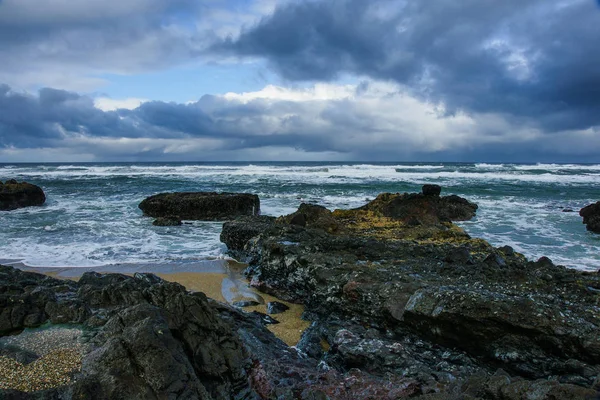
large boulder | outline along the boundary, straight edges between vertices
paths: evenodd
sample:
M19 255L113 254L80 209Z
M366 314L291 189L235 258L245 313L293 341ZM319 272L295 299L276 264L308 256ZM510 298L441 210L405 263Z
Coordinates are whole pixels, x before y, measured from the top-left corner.
M600 201L593 204L591 204L581 209L579 213L583 218L583 222L586 226L587 230L596 233L600 233Z
M400 194L384 193L379 195L376 199L366 205L361 209L377 212L384 216L414 224L422 224L426 225L437 224L441 222L460 221L470 220L474 217L478 206L461 197L454 195L439 197L434 190L424 189L422 193L408 193Z
M17 182L16 180L12 179L3 184L0 181L0 210L12 210L24 207L35 206L39 206L44 204L46 197L42 189L38 186L25 182Z
M147 215L155 218L171 216L175 215L184 220L226 220L233 219L239 216L248 215L258 215L260 212L260 202L257 195L245 193L188 192L178 192L174 193L162 193L148 197L139 204L139 208Z

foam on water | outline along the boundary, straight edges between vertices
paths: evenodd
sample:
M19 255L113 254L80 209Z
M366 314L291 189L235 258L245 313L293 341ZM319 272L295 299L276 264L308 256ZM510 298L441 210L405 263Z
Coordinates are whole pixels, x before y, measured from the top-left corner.
M143 198L156 193L170 191L212 191L251 192L260 195L262 214L277 216L295 211L301 202L321 204L331 209L359 207L382 192L416 192L424 182L441 184L445 194L457 194L480 204L477 219L460 224L474 237L482 237L497 246L508 244L532 259L545 255L560 263L582 269L600 269L599 237L585 231L577 212L562 212L566 207L577 211L585 205L600 199L600 165L552 164L524 164L381 163L375 164L329 163L179 164L152 163L148 164L20 164L0 165L0 179L26 180L42 186L48 197L46 206L0 213L0 258L19 259L32 266L94 266L106 264L171 262L223 257L227 248L219 241L221 223L195 223L178 227L152 227L150 218L143 217L137 206Z

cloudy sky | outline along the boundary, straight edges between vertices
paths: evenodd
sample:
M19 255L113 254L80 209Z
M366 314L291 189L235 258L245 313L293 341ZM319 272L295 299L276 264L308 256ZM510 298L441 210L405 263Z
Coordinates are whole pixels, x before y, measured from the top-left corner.
M600 2L594 0L99 0L0 0L0 162L35 161L240 161L276 160L600 162Z

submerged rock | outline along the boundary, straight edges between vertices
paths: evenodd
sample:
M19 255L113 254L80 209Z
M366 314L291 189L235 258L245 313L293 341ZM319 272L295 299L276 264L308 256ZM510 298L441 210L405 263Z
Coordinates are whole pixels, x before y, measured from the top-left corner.
M260 202L257 195L245 193L188 192L180 192L178 193L163 193L151 196L145 199L139 204L139 208L147 215L153 217L166 217L176 215L185 220L226 220L245 215L258 215L260 212Z
M586 226L586 229L592 232L596 233L600 233L600 201L589 205L581 209L579 213L583 218L583 222Z
M46 199L45 193L43 191L40 187L26 182L20 182L20 183L13 179L12 179L3 184L0 181L0 210L7 211L30 206L40 206L44 204Z

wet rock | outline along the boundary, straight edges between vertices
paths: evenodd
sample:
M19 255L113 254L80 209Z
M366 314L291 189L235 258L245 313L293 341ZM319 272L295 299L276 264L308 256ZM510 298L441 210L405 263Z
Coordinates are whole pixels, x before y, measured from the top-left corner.
M223 224L223 228L220 237L221 242L225 243L230 251L236 252L243 251L245 244L252 238L258 235L274 225L275 219L274 217L266 216L251 216L249 217L240 217L235 220L226 222Z
M256 306L260 304L258 301L250 300L244 300L240 301L237 301L233 302L232 306L243 308L247 307Z
M422 186L422 191L423 195L428 196L439 196L441 192L441 186L433 184L426 184Z
M289 308L288 306L280 302L276 301L271 301L273 302L268 302L266 306L267 308L267 313L270 314L277 314L282 313L288 310Z
M45 203L46 197L42 189L38 186L25 182L18 183L16 180L12 179L0 186L0 209L5 211L32 206L40 206Z
M600 372L600 340L594 329L600 325L600 310L595 293L588 288L600 287L600 275L571 270L555 265L548 259L531 262L508 246L495 248L485 241L461 235L451 223L441 221L414 227L396 218L399 214L382 215L390 203L414 199L424 207L417 215L436 215L423 195L384 195L360 209L318 213L332 219L339 228L331 232L310 225L310 218L304 228L286 224L293 215L283 217L246 242L243 249L251 263L247 271L252 285L286 300L305 304L307 318L323 327L338 326L337 332L319 330L305 336L301 347L307 355L327 360L328 364L340 369L357 368L374 374L400 374L416 378L424 391L466 379L474 372L489 373L500 365L514 377L530 379L558 379L559 385L572 384L589 387ZM317 338L333 345L326 354L316 346ZM352 324L371 328L362 332ZM388 332L378 336L371 332Z
M178 193L163 193L148 197L139 204L139 208L147 215L153 217L163 217L177 215L182 219L191 220L224 220L233 219L239 216L246 215L258 215L260 212L260 202L257 195L244 193L187 192L180 192Z
M364 206L363 209L379 212L384 216L405 221L416 220L423 224L437 224L441 222L454 221L463 221L473 218L477 209L477 205L465 199L455 195L441 197L433 195L418 194L414 193L410 194L397 194L386 193L378 195L376 199Z
M0 265L0 335L16 333L26 328L37 327L50 320L62 323L82 323L89 315L89 309L75 297L76 285L72 283L63 281L38 274L23 271L10 267ZM68 291L65 293L65 285Z
M322 206L313 204L302 203L299 207L297 211L289 215L278 218L276 222L280 223L312 228L318 228L330 233L336 233L341 227L339 223L328 209Z
M38 325L47 321L77 323L94 329L89 331L90 339L85 351L82 370L71 385L42 394L48 398L88 398L101 399L124 398L138 399L153 398L225 399L234 398L253 398L253 390L249 385L245 368L250 364L239 336L219 316L202 293L189 293L179 284L164 281L153 274L136 273L133 277L117 274L102 275L92 272L84 274L78 282L66 282L0 265L0 305L2 305L1 334L14 333L25 327ZM0 389L0 398L7 397ZM44 398L32 393L33 398Z
M471 254L468 248L461 246L462 247L457 247L450 250L446 256L444 260L450 263L455 263L470 264L473 262L472 259Z
M586 229L592 232L596 233L600 233L600 201L593 204L591 204L581 209L579 213L582 218L583 216L583 222L586 226Z
M173 216L170 216L166 217L160 217L153 221L153 225L156 226L178 226L182 225L182 220L178 217Z

